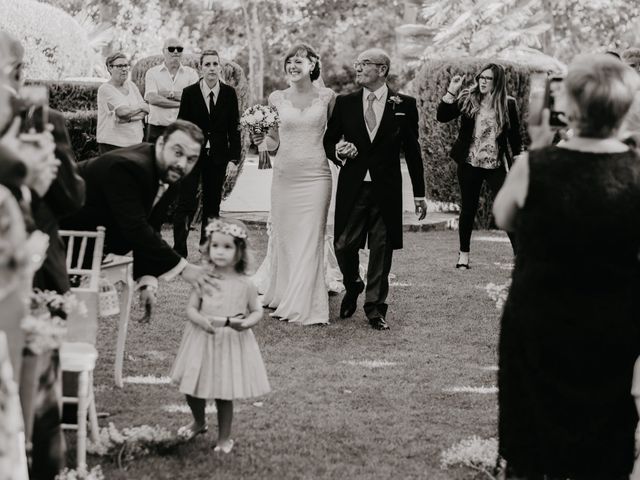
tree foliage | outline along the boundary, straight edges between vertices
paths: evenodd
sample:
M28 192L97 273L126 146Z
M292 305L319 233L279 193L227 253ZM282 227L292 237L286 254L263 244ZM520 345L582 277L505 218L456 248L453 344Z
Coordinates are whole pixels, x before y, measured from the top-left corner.
M59 79L72 76L83 76L89 74L94 60L94 53L88 45L88 39L86 33L73 17L59 8L32 0L0 0L0 28L13 35L20 40L25 49L25 74L28 78L49 79Z
M425 49L426 57L448 55L495 56L509 49L534 49L568 63L575 54L609 50L621 50L637 43L638 21L640 17L640 3L634 0L425 0L422 15L426 25L437 31L433 44Z

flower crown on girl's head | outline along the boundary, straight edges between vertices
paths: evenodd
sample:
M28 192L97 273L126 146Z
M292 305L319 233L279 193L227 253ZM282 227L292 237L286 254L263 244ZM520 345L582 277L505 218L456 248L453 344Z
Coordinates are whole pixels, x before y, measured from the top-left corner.
M247 238L247 233L246 229L242 226L234 223L229 223L219 219L213 219L207 226L205 230L207 236L209 237L215 232L219 232L225 234L230 235L235 238L246 240Z

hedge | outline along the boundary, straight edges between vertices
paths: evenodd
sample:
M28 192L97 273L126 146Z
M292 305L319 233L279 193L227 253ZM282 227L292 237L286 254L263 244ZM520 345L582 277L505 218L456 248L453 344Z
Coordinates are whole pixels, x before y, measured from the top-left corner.
M25 83L32 85L44 85L48 87L49 93L49 105L53 108L62 112L90 111L97 109L97 92L102 82L96 82L68 81L48 80L29 80Z
M81 161L98 155L98 148L96 140L97 118L97 110L88 110L90 111L63 112L70 137L73 150L76 156L77 161Z
M526 121L528 109L529 81L531 73L540 72L539 69L500 60L490 60L474 58L443 58L424 62L413 83L416 94L420 119L420 140L426 177L427 195L432 199L460 204L460 195L456 173L457 164L448 156L458 132L459 122L453 121L445 124L437 122L436 117L437 106L444 95L452 76L456 74L465 74L469 84L482 67L490 61L500 64L506 69L507 93L516 98L520 116L523 137L525 145L528 140ZM478 228L489 228L492 224L491 211L492 201L485 184L482 191L476 223Z

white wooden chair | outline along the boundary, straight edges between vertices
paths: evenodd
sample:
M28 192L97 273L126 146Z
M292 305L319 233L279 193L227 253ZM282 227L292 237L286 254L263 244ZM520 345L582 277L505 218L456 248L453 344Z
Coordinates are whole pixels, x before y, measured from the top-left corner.
M87 423L88 416L92 440L97 442L99 431L93 386L93 373L98 354L95 347L98 324L99 287L100 273L105 233L105 227L98 227L96 231L68 231L62 230L58 233L67 244L67 268L69 275L79 275L82 279L80 286L71 289L73 294L87 306L87 317L72 316L67 321L68 332L65 340L60 349L61 370L78 374L78 385L77 396L63 397L63 403L77 403L77 424L62 424L63 429L77 429L77 469L86 469ZM91 267L86 267L85 255L92 246Z

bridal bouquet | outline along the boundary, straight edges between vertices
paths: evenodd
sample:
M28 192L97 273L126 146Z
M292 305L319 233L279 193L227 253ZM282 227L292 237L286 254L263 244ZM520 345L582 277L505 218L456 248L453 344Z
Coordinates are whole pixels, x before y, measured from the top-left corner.
M35 289L32 293L30 299L30 314L25 317L21 326L26 335L26 348L32 353L37 355L60 347L67 330L66 321L70 314L76 312L80 315L86 315L87 311L85 304L77 300L75 296L69 293L62 295L55 292Z
M277 110L271 106L255 105L246 109L239 120L240 126L253 133L266 133L269 128L278 126L280 122ZM270 158L267 150L266 141L263 141L258 147L259 156L258 169L264 169L271 168Z

